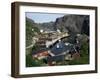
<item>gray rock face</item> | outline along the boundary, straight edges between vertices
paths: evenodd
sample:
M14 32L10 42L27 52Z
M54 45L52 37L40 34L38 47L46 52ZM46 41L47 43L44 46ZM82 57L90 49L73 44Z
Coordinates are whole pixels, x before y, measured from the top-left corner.
M86 30L88 32L87 29L89 29L89 26L87 26L89 24L89 16L85 16L85 15L66 15L60 18L57 18L55 22L55 27L63 31L68 31L69 33L81 33L81 32L85 32ZM88 27L88 28L85 28ZM86 19L88 19L86 20ZM85 21L85 23L84 22ZM85 25L84 24L85 24ZM84 26L83 26L84 25ZM85 30L84 30L85 29Z

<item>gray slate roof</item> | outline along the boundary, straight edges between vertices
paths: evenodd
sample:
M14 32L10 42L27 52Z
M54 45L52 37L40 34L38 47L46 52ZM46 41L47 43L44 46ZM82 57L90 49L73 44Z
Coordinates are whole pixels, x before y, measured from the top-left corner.
M62 42L60 42L56 44L50 49L53 54L58 55L64 52L72 51L73 49L73 45L67 45L67 46ZM59 45L59 48L57 48L57 45Z

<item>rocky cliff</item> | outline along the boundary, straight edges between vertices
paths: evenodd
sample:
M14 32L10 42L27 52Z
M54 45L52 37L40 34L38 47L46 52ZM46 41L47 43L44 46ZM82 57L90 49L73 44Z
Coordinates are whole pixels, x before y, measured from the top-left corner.
M89 16L83 15L66 15L62 17L56 19L55 24L54 26L62 31L66 31L70 33L70 34L73 33L84 33L88 35L89 35Z

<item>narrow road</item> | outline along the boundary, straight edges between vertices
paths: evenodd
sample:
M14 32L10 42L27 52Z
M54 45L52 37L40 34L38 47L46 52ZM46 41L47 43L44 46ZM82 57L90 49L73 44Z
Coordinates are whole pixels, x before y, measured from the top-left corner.
M26 47L26 49L30 49L29 48L33 47L33 44L29 45L31 46Z

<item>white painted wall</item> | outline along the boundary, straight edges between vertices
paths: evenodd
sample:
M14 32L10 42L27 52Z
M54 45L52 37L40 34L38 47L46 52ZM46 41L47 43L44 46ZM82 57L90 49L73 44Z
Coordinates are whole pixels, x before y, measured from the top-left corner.
M13 78L9 75L11 74L10 72L11 68L10 70L11 66L11 2L16 1L24 1L28 2L26 1L32 2L47 3L62 4L66 4L81 5L96 6L98 6L99 12L98 10L98 14L100 14L100 0L1 0L0 5L0 80L17 80L14 78ZM17 79L18 80L100 80L100 55L99 52L100 54L100 50L99 48L98 55L98 63L99 71L98 71L99 73L95 74L87 74L69 75L61 76L47 77L31 78L25 78ZM100 22L100 15L98 15L98 22ZM100 27L98 27L98 34L100 34ZM98 37L98 41L100 41L100 37ZM97 47L100 47L100 42L98 42L99 46ZM100 26L100 23L97 25Z

